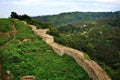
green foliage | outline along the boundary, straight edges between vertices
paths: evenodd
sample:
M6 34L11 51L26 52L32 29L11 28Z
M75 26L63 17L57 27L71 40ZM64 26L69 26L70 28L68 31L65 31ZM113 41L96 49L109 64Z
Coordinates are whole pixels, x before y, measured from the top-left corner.
M97 20L93 20L78 22L64 26L58 27L58 30L61 32L60 37L55 37L55 41L61 44L77 49L87 53L89 55L92 60L94 60L100 64L108 73L112 78L114 80L119 80L120 78L118 76L114 76L119 74L120 66L120 53L119 55L120 47L120 35L119 30L120 32L119 24L120 24L118 20L120 19L115 17L114 18L102 19ZM87 57L86 54L85 56Z
M0 19L0 46L1 46L13 38L12 29L13 31L12 26L11 20L4 19ZM7 36L8 33L9 36Z
M59 37L59 33L57 29L55 27L54 28L52 24L46 24L46 25L49 30L47 33L54 36Z
M0 19L0 32L6 33L7 32L12 30L12 26L11 22L6 19Z
M24 14L25 15L19 15L19 19L22 20L31 20L31 19L28 15Z
M36 77L36 80L72 80L91 80L88 76L88 74L77 64L73 58L65 55L62 57L58 56L52 49L51 47L41 40L42 39L38 37L40 36L35 35L34 33L29 26L24 24L21 22L13 20L13 21L16 26L17 31L16 38L9 43L9 44L2 48L0 48L0 55L0 59L1 59L2 56L4 58L1 60L0 61L0 64L2 64L3 70L3 75L7 74L6 73L6 71L10 71L10 72L9 76L13 77L10 79L14 80L18 80L23 76L28 75L32 75ZM29 39L29 41L24 41L24 39Z
M15 19L19 18L19 16L16 12L11 12L11 18L17 18Z
M23 22L15 21L16 28L18 30L16 34L17 36L16 37L17 39L23 40L23 39L29 39L30 38L30 39L34 39L36 37L36 35L34 35L34 32L31 30L31 28L27 25L21 22ZM23 33L21 34L21 33ZM21 26L21 27L20 26ZM20 30L19 30L20 29ZM29 33L29 34L28 33ZM29 36L28 35L29 35ZM22 36L22 37L21 37Z
M29 24L37 26L38 30L40 28L45 28L43 29L48 28L49 30L48 34L55 36L59 37L57 36L59 36L59 32L58 31L53 25L49 23L50 24L46 23L42 23L39 21L33 19L29 16L25 14L23 15L18 15L17 13L13 12L12 11L11 16L11 18L15 18L20 20L24 20L25 21ZM14 15L14 14L18 16L19 17L13 17L12 15Z
M11 12L11 18L13 18L26 21L28 24L34 25L38 27L38 28L42 28L42 27L44 24L38 21L33 19L29 16L25 14L21 15L19 15L15 12Z
M78 27L76 27L70 24L67 24L69 25L58 27L57 29L62 33L66 33L67 32L71 33L75 31L79 32L78 31L81 29Z
M120 17L120 12L118 11L114 12L76 12L62 13L58 15L54 15L42 16L33 17L33 18L43 22L45 22L49 23L49 22L55 25L56 26L62 26L68 24L70 24L74 22L80 21L91 20L96 19L107 18L116 17Z

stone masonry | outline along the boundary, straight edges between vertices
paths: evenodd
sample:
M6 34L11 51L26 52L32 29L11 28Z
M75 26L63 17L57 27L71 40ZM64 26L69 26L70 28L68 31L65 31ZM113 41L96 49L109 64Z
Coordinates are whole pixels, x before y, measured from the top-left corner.
M96 62L92 60L87 60L89 59L85 58L84 53L72 48L66 47L57 43L54 42L54 37L50 35L49 35L45 33L49 30L47 29L36 29L36 26L32 25L30 25L33 31L38 35L43 38L43 39L47 44L51 46L56 53L61 56L65 54L66 54L73 57L78 64L82 67L84 68L84 69L93 80L111 80L111 79L106 73Z

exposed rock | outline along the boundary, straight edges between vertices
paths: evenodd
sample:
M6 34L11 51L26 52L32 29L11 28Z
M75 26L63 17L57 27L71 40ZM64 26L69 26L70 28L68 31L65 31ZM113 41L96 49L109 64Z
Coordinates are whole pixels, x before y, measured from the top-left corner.
M28 42L32 40L30 39L23 39L19 41L19 43Z
M19 80L36 80L34 76L24 76Z
M31 41L31 39L24 39L21 41L26 42Z

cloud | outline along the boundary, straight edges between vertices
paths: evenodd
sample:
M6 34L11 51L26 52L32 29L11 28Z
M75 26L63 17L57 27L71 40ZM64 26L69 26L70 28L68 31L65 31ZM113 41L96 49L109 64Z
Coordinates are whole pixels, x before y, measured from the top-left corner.
M64 8L62 7L66 8L64 7L70 7L68 8L73 7L77 7L75 6L79 4L80 6L81 2L80 4L75 1L71 0L63 0L59 1L53 0L22 0L16 1L18 0L14 1L13 1L5 3L3 4L7 4L5 5L9 4L13 5L17 7L17 6L24 7L36 7L37 6L41 8L42 7L46 8L44 7L48 8L46 7L51 8L51 7L54 8L59 7Z
M37 5L42 6L75 6L79 4L80 6L83 2L84 4L91 3L93 2L94 3L97 2L95 3L101 2L114 3L112 2L116 3L120 2L119 0L58 0L60 1L54 0L11 0L13 1L1 2L0 4L11 4L17 6L39 6Z
M11 4L21 6L32 6L34 4L35 6L36 2L37 4L39 0L23 0L17 1L18 0L11 2ZM41 1L42 0L40 0L40 1Z
M116 2L120 2L120 0L86 0L84 1L89 1L100 2L109 2L107 3Z
M113 11L120 10L119 4L120 6L120 0L0 0L0 13L1 11L0 16L1 14L1 13L5 15L7 13L8 15L8 11L10 14L10 12L15 11L21 14L24 13L31 15L34 15L32 16L36 15L57 14L63 12L81 11Z

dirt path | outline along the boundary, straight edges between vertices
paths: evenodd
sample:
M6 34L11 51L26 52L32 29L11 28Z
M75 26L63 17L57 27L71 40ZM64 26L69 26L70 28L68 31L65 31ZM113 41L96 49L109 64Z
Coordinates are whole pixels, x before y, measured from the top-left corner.
M16 38L16 29L15 24L12 24L13 32L12 30L13 35L13 38L8 41L1 46L0 47L1 48L7 45L15 38ZM2 79L2 65L0 63L0 79ZM9 79L8 78L8 80L9 80Z
M12 26L13 30L14 38L16 38L16 28L14 23Z
M9 43L15 38L16 38L16 29L15 24L12 24L13 32L12 30L13 36L13 38L6 42L2 45L0 47L1 48L5 46Z

